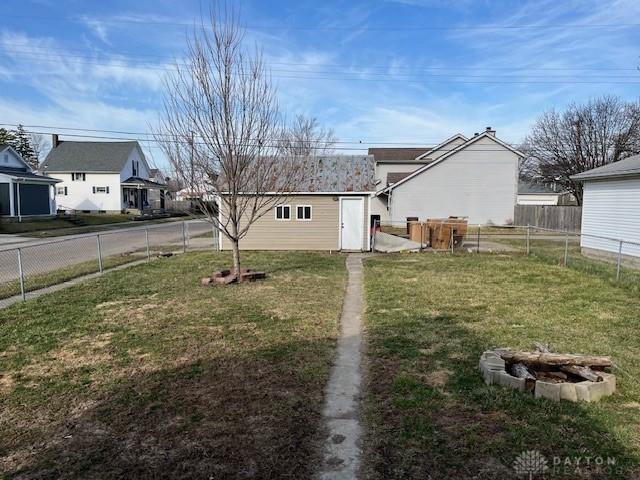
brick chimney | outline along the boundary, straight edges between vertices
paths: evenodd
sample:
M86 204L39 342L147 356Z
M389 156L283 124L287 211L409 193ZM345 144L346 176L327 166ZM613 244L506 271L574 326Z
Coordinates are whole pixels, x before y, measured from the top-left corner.
M58 134L52 134L52 148L56 148L60 143Z
M496 130L492 129L489 125L487 128L486 126L485 132L490 135L494 137L496 136Z

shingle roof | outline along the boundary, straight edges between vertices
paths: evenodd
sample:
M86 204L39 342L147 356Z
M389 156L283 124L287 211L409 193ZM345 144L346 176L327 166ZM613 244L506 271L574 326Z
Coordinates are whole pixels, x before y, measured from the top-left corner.
M636 155L622 160L593 169L572 176L571 179L576 180L588 180L602 178L609 178L640 175L640 155Z
M390 172L388 173L387 174L387 185L393 184L401 180L411 174L413 172Z
M375 190L374 159L371 155L335 156L300 157L300 161L305 163L306 181L297 189L302 192L366 192Z
M7 168L0 168L0 174L8 175L14 177L44 181L52 183L56 183L61 181L56 179L42 175L40 175L30 172L26 172L19 169Z
M128 159L132 150L138 146L138 142L134 141L120 142L86 142L64 141L52 149L41 166L41 168L46 167L48 172L71 172L75 171L86 172L120 172Z
M393 160L414 160L431 149L428 147L418 147L416 148L368 148L368 155L373 155L376 161Z

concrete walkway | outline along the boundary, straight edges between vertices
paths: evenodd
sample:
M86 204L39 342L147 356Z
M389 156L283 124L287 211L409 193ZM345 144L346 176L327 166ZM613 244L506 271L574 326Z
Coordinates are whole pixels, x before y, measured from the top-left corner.
M356 479L360 464L361 447L360 443L361 431L359 412L361 381L362 320L363 308L363 273L362 254L352 254L347 257L348 283L341 316L341 333L337 346L337 353L327 388L323 413L327 436L324 442L324 458L322 467L319 473L319 479L326 480Z

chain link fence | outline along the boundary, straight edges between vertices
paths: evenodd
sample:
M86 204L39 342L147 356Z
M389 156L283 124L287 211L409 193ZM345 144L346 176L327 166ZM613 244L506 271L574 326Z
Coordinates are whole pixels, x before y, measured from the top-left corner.
M211 223L204 221L193 220L182 222L172 222L144 227L137 227L92 234L76 235L71 238L60 239L27 244L19 247L0 250L0 300L19 295L25 300L28 292L53 286L86 275L99 273L123 265L135 262L149 261L160 254L198 250L219 250L220 240L218 231Z
M434 233L435 229L424 222L383 222L375 224L372 228L372 250L381 252L424 251L442 251L458 254L481 253L494 253L528 255L535 257L548 263L595 274L606 280L611 281L640 292L640 243L616 238L528 226L456 225L453 218L454 226L444 230L438 235Z

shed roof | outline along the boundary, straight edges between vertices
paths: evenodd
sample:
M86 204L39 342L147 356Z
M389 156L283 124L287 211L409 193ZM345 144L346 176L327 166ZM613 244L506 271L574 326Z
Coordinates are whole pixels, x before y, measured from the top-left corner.
M625 159L593 169L572 176L570 179L584 181L606 178L610 178L634 176L640 175L640 155L635 155Z
M370 155L335 155L337 156L298 157L299 161L304 163L305 179L297 190L303 192L369 192L375 190L374 158Z
M35 180L50 183L57 183L62 181L53 178L42 175L39 175L31 172L27 172L20 169L8 168L0 168L0 174L7 175L19 179L31 180Z
M64 141L50 151L40 168L47 168L47 172L71 172L75 171L86 172L121 172L127 161L132 150L139 147L138 141L114 142L88 142Z

